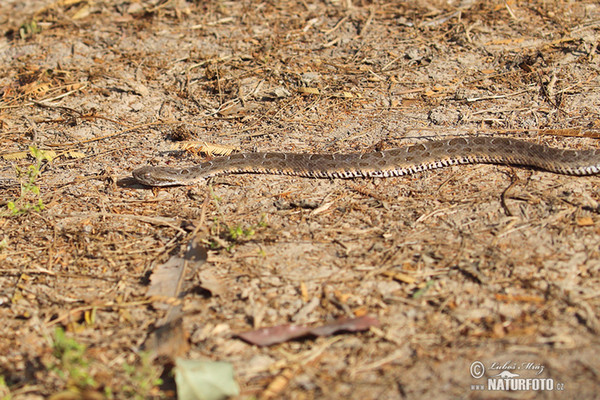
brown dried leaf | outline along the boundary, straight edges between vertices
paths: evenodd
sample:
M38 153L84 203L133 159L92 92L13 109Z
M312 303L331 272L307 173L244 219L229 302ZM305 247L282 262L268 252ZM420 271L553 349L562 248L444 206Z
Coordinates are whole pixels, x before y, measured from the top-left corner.
M366 314L365 316L356 318L341 318L329 324L314 328L309 332L316 336L328 336L339 331L344 331L353 332L366 330L373 326L379 326L379 321L375 318Z
M576 220L578 226L593 226L594 224L594 222L592 218L590 217L581 217Z
M193 263L190 267L196 268L202 265L206 261L207 257L207 251L200 241L198 237L189 241L188 248L185 255L185 259Z
M182 258L173 256L166 262L155 267L150 280L150 286L145 296L152 298L154 300L159 300L171 302L175 301L178 295L178 291L179 283L182 278L182 274L184 270L184 264L185 260ZM154 306L160 308L163 307L155 302Z
M73 159L77 159L86 157L87 156L83 153L79 151L73 150L69 150L67 153L68 157Z
M173 359L186 353L189 348L188 341L188 334L183 327L182 304L179 300L182 296L182 285L184 276L188 268L196 269L206 261L207 252L197 236L190 241L184 258L172 257L165 263L159 265L155 268L151 277L151 284L146 295L160 301L154 301L153 306L157 309L167 309L164 317L156 321L156 330L147 336L143 347L149 350L156 356L167 356Z
M416 278L415 278L411 276L400 272L389 271L385 271L381 273L383 274L382 275L386 276L398 281L405 283L412 284L416 282Z
M316 95L320 94L320 92L318 88L312 87L300 87L299 89L298 87L298 92L302 93L303 94L312 94Z
M229 146L213 144L204 142L194 141L182 141L173 144L170 148L172 150L180 150L193 152L200 153L205 153L211 155L226 156L232 153L237 148Z
M21 151L19 152L15 152L1 155L4 160L17 160L26 158L29 154L30 153L25 151Z
M242 333L237 336L243 340L259 346L266 346L283 342L309 334L311 328L295 325L280 325L278 326L270 327Z
M157 327L155 331L151 332L147 337L142 346L142 350L150 351L153 356L165 356L173 360L177 357L182 356L189 350L189 345L188 341L189 335L183 325L183 320L180 316L179 318Z
M91 11L91 8L89 4L85 5L75 12L71 18L74 20L82 19L90 15Z
M208 270L203 271L199 272L200 286L204 289L208 291L214 296L220 296L225 293L226 289L223 285L221 280L212 272Z
M155 267L150 278L150 286L145 296L158 300L172 302L179 296L179 292L186 268L186 263L189 263L189 267L197 268L204 263L207 257L206 249L197 240L191 240L184 258L173 256L166 262Z
M379 326L379 321L375 318L367 315L359 318L342 318L328 324L312 328L304 326L292 325L281 325L242 333L236 336L250 343L260 346L266 346L279 343L309 335L318 336L329 336L339 331L347 331L352 332L366 330L373 326Z

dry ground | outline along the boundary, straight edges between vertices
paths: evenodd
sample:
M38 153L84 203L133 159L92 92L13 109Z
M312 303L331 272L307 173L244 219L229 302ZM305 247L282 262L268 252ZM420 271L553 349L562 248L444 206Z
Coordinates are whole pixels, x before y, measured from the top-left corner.
M598 177L568 177L534 170L486 165L454 167L393 179L325 180L276 176L241 175L221 177L204 186L150 190L126 178L139 165L189 165L201 156L171 149L177 142L193 140L246 151L267 150L342 152L387 148L447 135L508 135L560 147L595 148L600 129L599 53L600 5L593 1L313 1L3 0L0 4L0 162L1 194L0 244L0 397L44 398L79 383L82 398L174 396L168 361L162 356L149 365L136 351L162 314L145 300L151 268L183 250L197 234L210 251L205 265L227 289L218 295L201 288L195 273L187 276L183 323L191 347L173 346L190 359L208 358L233 363L242 397L387 399L412 398L595 398L600 390L599 332L600 228ZM376 315L382 326L363 333L351 333L260 348L241 342L234 334L248 329L293 322L317 326L338 316ZM36 161L13 156L31 146L56 152L57 158L42 164L42 174L36 182L45 209L7 217L7 202L19 198L15 167L26 169ZM489 377L500 372L492 363L518 365L521 378L553 378L555 391L479 391L470 386L486 382L471 376L470 366L481 360ZM70 364L53 352L56 327L64 327L71 344L84 344L88 349ZM18 207L37 202L36 193L29 193ZM162 373L165 383L154 388L151 380ZM522 362L544 367L537 375ZM77 370L95 380L85 385Z

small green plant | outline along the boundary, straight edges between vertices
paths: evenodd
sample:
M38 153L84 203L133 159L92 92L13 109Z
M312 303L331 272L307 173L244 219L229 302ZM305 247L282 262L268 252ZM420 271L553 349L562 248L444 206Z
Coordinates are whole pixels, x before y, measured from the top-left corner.
M53 344L53 355L58 361L49 366L50 370L55 372L63 379L67 381L69 386L73 386L78 389L94 388L98 386L89 372L89 362L85 355L86 346L77 342L76 340L68 337L63 329L59 327L55 329Z
M86 355L86 346L67 336L63 328L56 328L52 344L54 357L56 361L47 366L50 371L54 372L65 381L67 387L63 394L70 396L74 394L86 392L94 392L99 393L100 386L94 379L90 371L94 368ZM163 383L160 377L160 370L153 366L150 353L139 353L139 363L132 365L125 363L123 364L118 387L106 385L102 390L105 398L110 399L116 397L140 400L155 397L160 391L156 388ZM0 380L0 395L2 388Z
M251 226L247 228L243 228L241 225L237 225L234 227L228 227L229 233L228 231L228 236L232 241L236 241L241 238L248 238L252 237L255 233L255 229Z
M209 245L212 249L222 246L228 251L230 251L240 239L248 239L255 235L257 228L263 228L267 226L265 215L262 213L260 221L256 224L244 227L240 224L233 226L231 226L225 222L224 216L220 206L221 199L214 193L210 185L209 188L216 210L217 214L214 218L214 225L216 229L212 229L212 233L218 236L221 235L232 243L228 246L223 244L222 240L215 240L210 242ZM225 228L223 233L222 227Z
M0 375L0 400L10 400L12 397L10 393L10 391L7 384L6 383L4 376Z
M122 366L125 373L124 377L126 382L122 387L123 395L130 399L137 399L141 400L153 397L156 388L163 383L162 379L158 376L159 372L152 364L150 353L144 352L139 354L140 358L140 365L130 365L126 363Z
M412 294L412 298L415 299L416 299L423 296L429 289L429 288L433 286L435 282L434 280L428 280L425 284L424 286L417 290Z
M23 40L33 36L41 32L41 28L34 19L31 21L22 24L19 28L19 34L21 38Z
M229 226L224 224L227 230L226 234L227 238L231 243L231 245L227 246L225 250L229 251L242 239L248 239L252 238L255 234L258 228L263 228L267 226L264 216L263 214L260 221L256 224L245 227L239 224L235 226Z
M8 211L8 215L14 216L26 213L32 211L42 211L45 207L42 200L40 192L40 188L36 185L36 181L41 173L41 166L44 161L50 162L53 158L51 154L30 145L29 149L31 154L35 159L35 163L25 168L16 167L17 176L20 182L20 197L13 201L9 201L6 205Z
M245 227L239 224L235 226L229 226L225 225L228 231L227 234L228 239L233 242L237 242L241 239L248 239L252 238L255 234L257 229L267 227L267 222L263 213L259 222L255 224ZM232 244L228 250L234 245Z

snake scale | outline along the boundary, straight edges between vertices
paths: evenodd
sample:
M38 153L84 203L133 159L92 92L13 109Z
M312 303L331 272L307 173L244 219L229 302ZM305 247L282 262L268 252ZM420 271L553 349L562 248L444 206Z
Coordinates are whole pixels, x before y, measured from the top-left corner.
M549 147L515 139L495 137L474 137L435 140L395 149L366 153L324 154L271 152L242 153L221 157L186 168L175 168L146 166L133 171L133 178L144 185L153 186L189 185L199 183L213 176L236 173L249 173L291 175L318 178L393 177L451 165L483 163L526 166L568 175L591 175L600 172L600 149L578 150L568 150Z

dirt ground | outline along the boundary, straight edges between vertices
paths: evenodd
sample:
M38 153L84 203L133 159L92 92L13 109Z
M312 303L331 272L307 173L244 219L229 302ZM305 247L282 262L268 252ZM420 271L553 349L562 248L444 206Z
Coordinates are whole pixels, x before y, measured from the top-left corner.
M482 135L509 136L565 148L596 148L600 130L599 52L600 6L596 1L355 1L13 0L0 1L0 321L0 398L171 398L176 396L172 373L173 356L231 362L242 398L336 399L461 398L597 398L600 388L600 245L600 197L597 177L571 177L525 168L489 165L458 166L390 179L323 180L273 175L230 175L212 179L207 185L151 190L130 180L131 170L143 165L188 166L210 156L193 149L245 151L346 152L390 148L439 137ZM161 357L143 356L139 348L165 315L146 298L152 270L175 255L181 255L194 238L209 250L207 262L185 275L181 324ZM339 317L374 315L382 324L371 329L259 347L241 341L235 334L256 328L292 323L319 326ZM529 382L551 382L551 390L490 390L489 381L507 383L505 370ZM27 153L29 145L43 151L37 160Z

